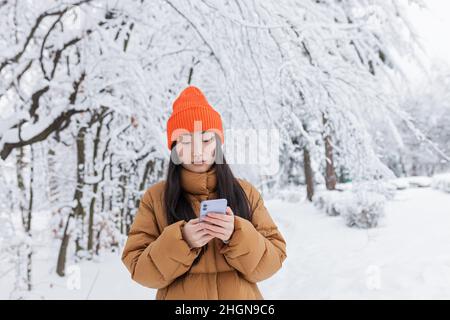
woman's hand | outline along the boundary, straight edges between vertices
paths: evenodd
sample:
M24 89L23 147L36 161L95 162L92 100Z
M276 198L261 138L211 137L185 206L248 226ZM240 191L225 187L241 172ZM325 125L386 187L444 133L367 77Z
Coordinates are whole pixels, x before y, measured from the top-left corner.
M199 223L199 218L195 218L197 219L192 219L183 226L182 230L182 234L183 238L188 244L191 249L201 247L210 241L214 236L210 235L203 227L201 223Z
M209 212L203 219L200 223L208 235L219 238L223 241L228 241L231 237L234 231L234 214L229 206L227 207L226 214L217 213Z

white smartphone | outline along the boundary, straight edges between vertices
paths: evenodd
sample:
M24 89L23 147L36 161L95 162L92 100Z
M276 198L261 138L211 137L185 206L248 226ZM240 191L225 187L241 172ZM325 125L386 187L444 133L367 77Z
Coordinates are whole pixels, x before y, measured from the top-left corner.
M200 214L199 216L201 222L203 218L208 212L212 212L226 214L227 204L227 199L215 199L211 200L205 200L201 202L200 207Z

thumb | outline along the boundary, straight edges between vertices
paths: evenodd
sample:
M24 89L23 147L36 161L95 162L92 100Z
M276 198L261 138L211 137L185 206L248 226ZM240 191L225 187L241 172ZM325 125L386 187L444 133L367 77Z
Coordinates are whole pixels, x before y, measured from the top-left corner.
M188 224L189 223L194 224L194 225L199 223L199 218L196 218L189 220Z

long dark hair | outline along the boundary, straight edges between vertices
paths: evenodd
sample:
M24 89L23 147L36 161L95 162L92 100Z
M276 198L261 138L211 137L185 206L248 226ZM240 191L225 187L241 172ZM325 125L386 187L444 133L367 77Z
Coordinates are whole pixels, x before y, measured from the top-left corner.
M221 159L213 164L216 168L217 186L217 198L223 198L227 199L228 206L233 210L234 214L251 221L251 211L249 201L244 191L232 172L223 155L218 136L216 134L216 160ZM180 173L182 165L174 163L171 157L169 164L165 186L164 197L164 203L168 225L181 220L188 221L197 217L193 210L192 204L190 203L189 199L181 187L180 178ZM172 145L172 152L176 153L175 149L176 141Z
M169 163L164 192L164 202L167 220L169 225L181 220L188 221L197 217L189 200L185 192L181 189L180 172L182 167L175 149L176 141L172 145L172 154ZM233 210L234 214L251 221L252 214L249 201L244 191L234 176L223 154L219 138L216 133L216 146L215 163L217 183L216 190L217 198L223 198L227 199L228 206ZM199 262L205 251L205 246L203 246L200 252L191 265L190 269ZM172 160L175 159L176 163Z

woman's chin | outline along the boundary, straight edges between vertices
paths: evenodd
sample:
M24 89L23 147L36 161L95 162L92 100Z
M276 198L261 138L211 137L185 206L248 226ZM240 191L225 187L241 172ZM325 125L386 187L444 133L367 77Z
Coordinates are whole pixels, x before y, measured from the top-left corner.
M191 171L200 173L202 172L206 172L212 165L212 164L207 162L203 162L201 163L193 163L185 165L186 168Z

